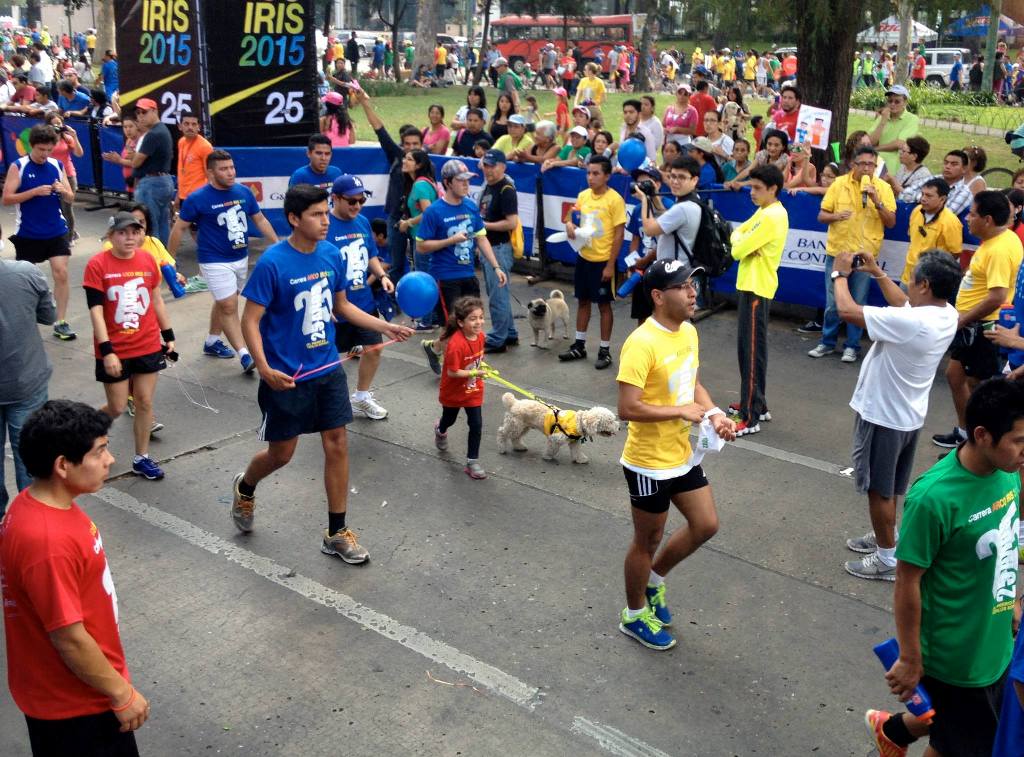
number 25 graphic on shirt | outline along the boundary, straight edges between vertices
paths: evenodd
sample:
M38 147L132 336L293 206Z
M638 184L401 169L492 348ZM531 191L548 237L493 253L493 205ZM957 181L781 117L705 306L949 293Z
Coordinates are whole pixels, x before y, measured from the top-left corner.
M668 382L669 390L677 405L683 405L692 403L694 399L694 387L693 354L689 354L684 358L671 358L678 361L678 367L670 376Z
M475 243L471 233L470 224L468 220L454 225L448 228L446 233L450 237L460 233L464 233L469 237L465 242L461 242L455 245L453 249L456 257L459 264L470 264L472 260L472 248Z
M233 246L238 247L246 245L247 229L247 221L245 213L240 205L232 205L217 216L218 225L226 227L229 240Z
M357 289L365 286L365 281L369 255L363 237L360 237L339 250L346 261L346 278L350 286Z
M330 298L329 281L326 277L315 282L308 291L303 291L296 294L294 300L294 307L296 311L304 310L302 329L303 335L309 337L310 342L326 341L325 324L330 317Z
M120 325L125 329L138 329L141 316L148 311L151 299L149 289L144 287L144 278L137 277L127 281L122 285L118 285L108 288L107 293L108 300L117 302L114 318L115 323Z
M979 560L984 560L994 556L996 563L993 576L992 597L997 603L1015 599L1017 571L1017 552L1013 548L1014 537L1017 527L1017 510L1015 502L1011 502L999 523L998 528L989 530L980 537L976 543L976 554Z

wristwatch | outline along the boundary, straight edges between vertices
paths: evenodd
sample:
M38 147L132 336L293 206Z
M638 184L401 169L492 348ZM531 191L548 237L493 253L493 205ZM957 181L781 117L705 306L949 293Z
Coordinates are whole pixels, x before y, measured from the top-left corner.
M836 270L832 270L830 278L834 281L839 278L848 278L848 274Z

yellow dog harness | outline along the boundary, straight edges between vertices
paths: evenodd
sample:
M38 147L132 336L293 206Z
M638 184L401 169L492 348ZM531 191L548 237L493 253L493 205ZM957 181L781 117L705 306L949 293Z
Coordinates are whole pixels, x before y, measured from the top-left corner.
M550 436L556 432L560 432L571 440L580 440L584 437L579 433L576 410L561 410L557 408L550 408L546 414L544 420L544 431L545 435Z

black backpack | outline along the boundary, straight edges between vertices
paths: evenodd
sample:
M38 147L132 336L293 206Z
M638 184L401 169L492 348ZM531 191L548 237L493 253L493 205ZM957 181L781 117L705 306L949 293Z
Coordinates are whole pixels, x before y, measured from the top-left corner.
M693 202L701 208L701 219L693 250L688 249L684 241L674 232L677 245L681 245L691 265L703 267L709 278L715 278L727 272L734 262L731 253L731 240L732 226L712 204L703 202L691 196L685 200Z

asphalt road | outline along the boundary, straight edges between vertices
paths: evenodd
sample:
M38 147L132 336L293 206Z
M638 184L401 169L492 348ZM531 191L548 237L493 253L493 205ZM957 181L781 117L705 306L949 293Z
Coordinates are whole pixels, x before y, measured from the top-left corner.
M416 342L387 347L373 390L391 413L386 421L357 420L350 426L351 488L349 522L372 555L369 565L354 568L318 552L326 517L319 440L304 438L293 463L259 486L255 533L239 536L228 517L232 477L259 447L255 378L242 375L236 362L202 357L210 297L202 293L168 303L183 360L160 379L155 405L165 427L151 447L167 478L154 483L131 477L131 419L118 419L111 434L117 462L105 490L80 502L102 530L118 593L122 633L134 681L152 702L152 718L137 735L147 755L288 755L367 754L478 755L868 755L870 748L861 718L866 707L894 707L870 647L892 634L891 584L859 580L844 573L845 539L868 529L866 504L840 470L848 465L853 416L847 405L860 366L804 357L814 341L795 333L795 322L775 318L771 325L768 394L774 421L705 462L721 517L721 532L667 579L679 645L665 654L646 650L616 630L623 599L622 560L630 535L628 501L618 460L625 434L587 444L590 465L542 462L540 437L527 437L530 452L501 457L493 439L502 414L501 387L488 385L482 457L490 478L474 482L462 473L464 422L452 429L450 454L435 450L430 427L438 414L437 385ZM524 332L523 345L490 361L507 377L564 406L615 405L614 369L597 373L590 363L559 364L554 351L531 348ZM101 404L102 389L93 379L88 318L81 289L74 285L70 321L81 337L71 344L43 337L55 368L49 394ZM738 399L734 314L727 310L699 323L703 383L722 407ZM0 703L0 755L27 754L25 723L8 695ZM106 214L78 211L84 236L72 258L72 282L78 282L105 223ZM940 377L923 439L951 425L952 404ZM552 288L552 282L531 288L516 275L512 290L522 302ZM618 303L615 354L629 328L627 303ZM918 447L917 471L935 462L938 450L925 442ZM195 254L184 252L179 268L196 273ZM200 400L203 392L215 412L189 402L183 391ZM0 217L8 234L14 223L6 209Z

